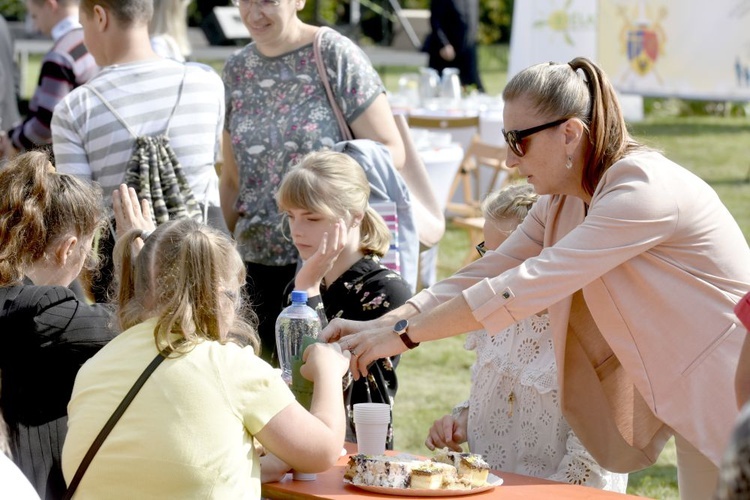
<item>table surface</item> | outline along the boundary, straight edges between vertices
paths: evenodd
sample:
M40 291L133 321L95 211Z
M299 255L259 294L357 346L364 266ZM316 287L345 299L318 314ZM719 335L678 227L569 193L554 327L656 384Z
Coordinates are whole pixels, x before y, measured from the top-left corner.
M494 475L501 477L503 484L491 490L464 496L468 499L486 500L495 499L537 499L537 498L566 500L589 499L609 499L613 500L639 497L610 492L588 487L550 481L543 479L492 470ZM274 499L320 499L395 498L391 496L368 492L343 482L344 470L350 455L343 455L337 464L326 472L318 474L315 481L293 481L291 474L287 474L281 481L262 485L262 497ZM352 452L355 445L347 443L347 449ZM399 452L387 452L394 455Z

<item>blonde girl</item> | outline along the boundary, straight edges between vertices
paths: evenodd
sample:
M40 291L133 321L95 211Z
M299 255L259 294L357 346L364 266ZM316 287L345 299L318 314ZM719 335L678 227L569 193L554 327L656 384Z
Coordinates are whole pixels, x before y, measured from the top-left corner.
M308 305L317 310L323 325L335 317L361 320L374 319L403 304L411 295L408 285L399 274L383 266L379 261L389 249L391 234L384 220L368 203L370 192L369 182L361 166L347 154L329 151L309 153L284 177L276 196L280 211L285 217L291 237L303 263L285 292L286 302L292 290L306 290L308 294ZM378 359L373 365L369 376L350 385L344 393L349 421L346 440L356 441L352 416L352 405L361 402L393 403L397 387L395 370L399 357ZM392 428L388 435L387 447L392 447Z
M253 326L243 319L240 291L245 279L244 265L232 241L218 231L189 219L165 223L149 234L137 228L119 238L115 250L119 279L119 323L124 331L86 365L77 379L70 405L69 435L63 451L63 470L69 482L96 435L144 368L166 345L177 349L150 377L104 443L80 483L76 498L130 497L145 498L260 498L260 480L275 480L292 467L302 472L322 472L336 462L345 438L340 380L346 371L348 356L323 344L310 347L302 373L316 384L310 413L297 403L278 372L256 355L259 346ZM269 453L261 459L252 443L256 438ZM142 239L142 249L135 255Z

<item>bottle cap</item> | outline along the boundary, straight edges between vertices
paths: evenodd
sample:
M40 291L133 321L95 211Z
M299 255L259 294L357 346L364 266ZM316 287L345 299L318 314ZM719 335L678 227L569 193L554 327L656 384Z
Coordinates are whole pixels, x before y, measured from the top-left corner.
M305 291L300 291L294 290L296 291L292 291L291 297L293 303L306 303L307 301L307 292Z

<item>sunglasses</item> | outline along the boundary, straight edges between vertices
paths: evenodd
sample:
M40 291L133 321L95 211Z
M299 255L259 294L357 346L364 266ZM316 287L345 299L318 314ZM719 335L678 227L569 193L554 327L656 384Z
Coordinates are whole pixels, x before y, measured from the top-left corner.
M480 257L482 257L486 254L487 250L485 246L485 241L483 241L476 245L475 247Z
M558 120L534 127L522 130L516 130L506 131L502 128L502 133L506 142L513 153L518 157L523 157L525 153L522 147L522 140L534 134L559 125L567 121L567 118L563 118Z

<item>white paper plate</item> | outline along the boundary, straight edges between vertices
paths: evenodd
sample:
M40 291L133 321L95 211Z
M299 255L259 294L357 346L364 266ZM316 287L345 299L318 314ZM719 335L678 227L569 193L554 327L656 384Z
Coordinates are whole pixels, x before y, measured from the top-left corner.
M487 481L489 483L485 486L478 487L468 490L421 489L399 488L394 488L379 486L371 486L356 484L346 480L344 481L348 484L366 491L382 494L396 496L427 497L444 497L463 496L470 495L490 490L502 484L503 480L499 477L489 473Z

